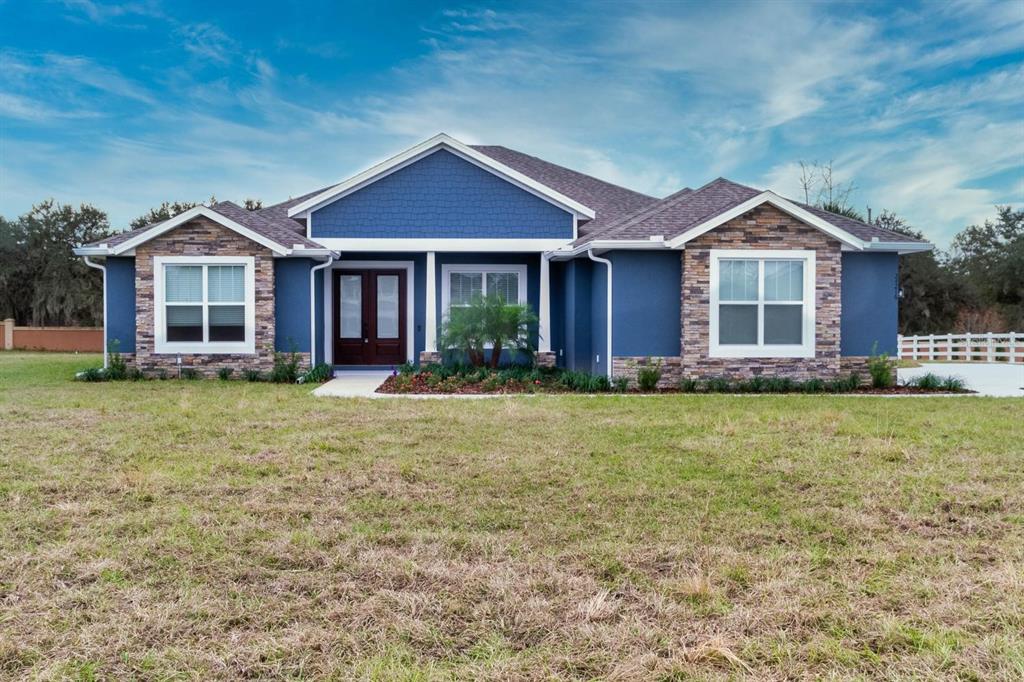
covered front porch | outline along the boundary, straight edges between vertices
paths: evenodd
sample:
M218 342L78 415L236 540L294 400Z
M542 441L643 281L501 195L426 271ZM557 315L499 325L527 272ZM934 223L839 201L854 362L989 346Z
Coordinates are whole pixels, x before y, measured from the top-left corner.
M555 351L562 326L552 322L552 289L560 286L544 251L433 250L429 251L342 251L339 257L319 266L315 273L315 361L324 362L344 371L440 361L443 349L438 345L441 327L449 308L467 304L473 295L497 293L511 303L528 304L540 318L533 339L539 363L553 365L559 360Z

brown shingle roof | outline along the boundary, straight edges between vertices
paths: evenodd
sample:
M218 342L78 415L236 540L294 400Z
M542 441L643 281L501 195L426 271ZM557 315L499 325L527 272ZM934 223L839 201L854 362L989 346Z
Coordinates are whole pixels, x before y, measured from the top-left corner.
M500 146L472 145L472 148L594 210L596 215L594 220L581 224L579 230L582 235L597 229L611 221L657 202L656 198L628 189L515 150Z
M578 246L594 240L631 240L662 236L667 240L684 234L689 230L707 221L762 193L762 191L722 178L717 179L694 191L685 189L629 215L621 217L603 228L580 237L573 245ZM876 238L882 242L925 242L857 220L796 202L792 202L839 228L864 241Z

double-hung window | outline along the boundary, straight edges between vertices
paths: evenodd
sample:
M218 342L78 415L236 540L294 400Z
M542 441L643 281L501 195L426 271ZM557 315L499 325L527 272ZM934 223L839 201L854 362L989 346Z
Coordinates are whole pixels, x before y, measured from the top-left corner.
M815 256L812 250L712 250L710 254L710 277L711 281L709 351L710 357L814 357L815 315L814 302Z
M525 304L527 300L526 289L527 265L442 265L442 306L445 316L449 316L460 307L466 307L478 296L498 295L508 304Z
M254 259L250 257L161 257L154 257L154 297L155 353L255 353Z

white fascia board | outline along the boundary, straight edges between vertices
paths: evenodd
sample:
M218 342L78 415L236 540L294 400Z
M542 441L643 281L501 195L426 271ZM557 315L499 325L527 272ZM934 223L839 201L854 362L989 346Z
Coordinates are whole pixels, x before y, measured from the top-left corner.
M420 252L424 251L447 252L542 252L555 250L566 245L566 240L558 239L514 239L432 238L318 238L318 242L328 249L343 252L361 251L378 252Z
M205 217L249 239L266 247L278 255L285 255L289 254L289 249L248 228L205 206L197 206L155 226L136 236L117 245L110 250L111 255L118 255L130 250L187 222L201 216Z
M666 242L671 248L676 248L717 227L763 204L767 203L799 220L820 230L858 251L865 249L868 243L828 222L770 191L766 191L688 230L684 233Z
M559 249L549 253L549 257L554 260L562 260L574 258L585 254L589 251L633 250L655 250L660 251L669 248L668 242L660 240L642 239L634 240L595 240L575 247Z
M303 217L307 212L312 211L355 191L436 151L443 148L453 152L478 166L495 174L527 191L576 215L591 219L596 215L594 210L464 144L446 134L441 133L390 158L291 208L288 212L289 217Z
M111 251L109 247L103 244L95 246L83 246L72 248L73 253L78 256L104 256L109 255Z

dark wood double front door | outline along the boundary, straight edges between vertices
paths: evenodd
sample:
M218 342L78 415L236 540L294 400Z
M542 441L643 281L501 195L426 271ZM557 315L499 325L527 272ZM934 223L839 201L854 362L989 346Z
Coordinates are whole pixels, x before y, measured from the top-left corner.
M400 364L406 361L406 305L406 270L356 270L342 269L333 272L333 355L335 364L352 365Z

